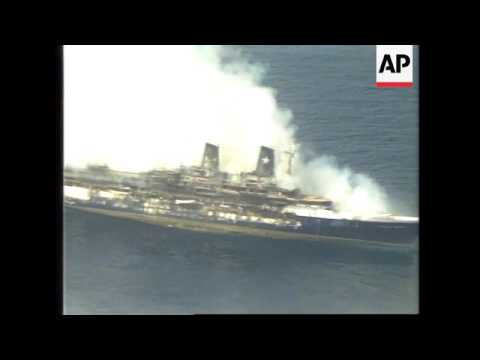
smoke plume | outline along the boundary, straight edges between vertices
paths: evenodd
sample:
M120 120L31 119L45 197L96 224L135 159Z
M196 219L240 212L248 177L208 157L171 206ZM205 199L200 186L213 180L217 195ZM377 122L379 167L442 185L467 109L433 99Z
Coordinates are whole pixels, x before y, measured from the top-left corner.
M276 149L277 157L285 151L297 151L293 161L293 176L286 173L287 160L283 155L278 158L276 171L279 183L290 188L297 187L308 193L322 195L336 201L341 210L357 215L365 215L388 211L386 194L370 177L337 166L333 158L322 156L306 162L295 137L293 115L290 110L280 107L275 98L275 90L262 84L265 67L247 60L238 48L214 46L64 46L64 158L66 166L83 167L89 164L106 164L113 169L136 172L159 168L171 168L183 165L199 165L206 141L220 146L220 170L231 172L250 171L254 169L260 146L268 146Z

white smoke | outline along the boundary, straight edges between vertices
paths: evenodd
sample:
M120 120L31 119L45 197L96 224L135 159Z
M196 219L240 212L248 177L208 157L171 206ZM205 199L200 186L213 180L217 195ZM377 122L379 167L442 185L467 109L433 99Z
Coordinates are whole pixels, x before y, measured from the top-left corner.
M200 163L205 141L220 146L220 162L222 170L230 172L250 171L254 169L260 146L273 147L277 152L298 150L292 113L287 109L281 108L276 101L274 89L261 85L265 67L248 61L238 49L215 46L64 46L64 158L66 166L83 167L89 164L106 164L113 169L137 172L159 167L169 168ZM279 183L291 187L299 187L306 192L325 196L337 202L341 210L363 215L388 211L387 199L383 190L369 177L338 167L332 158L322 157L306 163L298 152L293 163L294 176L289 176L284 172L286 162L281 157L277 169Z
M334 157L328 156L321 156L307 162L301 160L295 163L293 174L295 174L293 182L298 185L307 193L319 194L323 195L332 200L336 203L339 210L353 215L370 216L375 214L387 212L389 209L388 199L384 190L371 178L363 174L355 173L350 169L346 167L340 167L336 162Z

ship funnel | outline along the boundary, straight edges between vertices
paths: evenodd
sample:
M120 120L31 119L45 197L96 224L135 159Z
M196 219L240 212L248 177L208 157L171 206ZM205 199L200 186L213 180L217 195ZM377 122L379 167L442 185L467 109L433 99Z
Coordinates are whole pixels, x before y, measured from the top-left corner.
M206 143L203 157L201 167L211 170L216 171L220 170L219 169L219 150L218 146L210 144L211 143Z
M274 176L274 149L262 146L260 150L259 158L258 158L256 170L255 172L257 176L272 177Z

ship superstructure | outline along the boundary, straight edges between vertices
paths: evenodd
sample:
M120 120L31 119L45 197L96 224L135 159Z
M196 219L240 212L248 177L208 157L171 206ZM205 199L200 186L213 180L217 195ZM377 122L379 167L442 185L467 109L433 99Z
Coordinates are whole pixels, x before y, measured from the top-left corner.
M289 190L277 186L275 179L275 153L272 148L261 146L255 171L236 174L229 174L220 170L220 148L207 142L200 166L181 167L177 169L158 169L143 173L131 173L112 170L105 166L91 166L84 169L76 169L66 168L64 172L64 188L65 204L70 205L114 209L155 216L195 219L201 221L227 223L248 226L261 227L283 231L300 232L317 235L392 242L408 242L418 237L418 218L394 217L387 214L367 219L359 219L337 212L332 201L319 196L303 194L299 189Z

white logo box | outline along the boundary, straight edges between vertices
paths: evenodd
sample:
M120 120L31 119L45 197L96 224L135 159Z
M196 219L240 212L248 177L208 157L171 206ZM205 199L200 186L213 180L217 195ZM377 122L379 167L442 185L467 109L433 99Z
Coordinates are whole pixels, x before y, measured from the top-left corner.
M376 87L413 87L413 45L376 45Z

